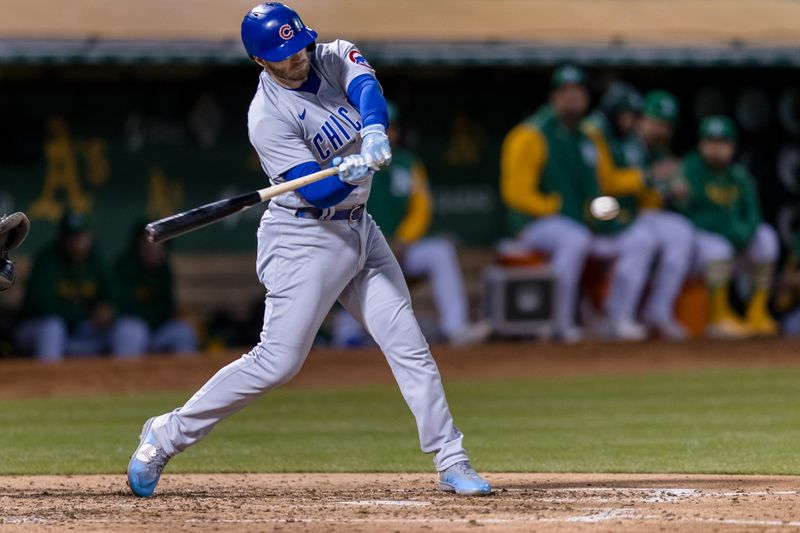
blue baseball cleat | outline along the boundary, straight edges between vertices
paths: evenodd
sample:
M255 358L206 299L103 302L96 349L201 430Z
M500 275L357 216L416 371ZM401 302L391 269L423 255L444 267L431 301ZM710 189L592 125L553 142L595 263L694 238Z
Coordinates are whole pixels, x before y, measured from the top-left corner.
M460 495L466 495L479 496L491 494L491 485L484 479L473 469L468 461L461 461L451 466L445 470L439 473L439 486L440 490L448 492L454 492Z
M134 495L141 497L150 497L154 491L166 464L170 458L163 449L150 429L155 418L149 418L143 426L139 444L131 458L127 470L128 484Z

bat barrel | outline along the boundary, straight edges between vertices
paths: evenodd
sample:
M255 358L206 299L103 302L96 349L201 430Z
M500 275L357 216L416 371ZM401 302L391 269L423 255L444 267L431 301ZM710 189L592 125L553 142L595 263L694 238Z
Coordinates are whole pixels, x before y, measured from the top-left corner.
M194 209L164 218L148 224L145 229L149 241L155 243L165 241L212 223L223 218L241 211L261 202L261 196L255 191L236 197L222 200L201 206Z
M194 209L152 222L146 226L147 239L151 242L162 242L217 221L223 218L241 211L261 202L265 202L283 193L292 191L304 186L337 174L339 168L331 167L303 177L232 198L222 200L201 206Z

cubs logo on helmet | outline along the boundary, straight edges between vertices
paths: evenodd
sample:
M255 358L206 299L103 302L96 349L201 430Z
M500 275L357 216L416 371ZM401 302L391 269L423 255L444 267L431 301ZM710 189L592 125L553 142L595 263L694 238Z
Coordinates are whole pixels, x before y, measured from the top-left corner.
M275 2L267 2L256 6L245 15L242 22L241 34L244 47L250 57L257 57L268 61L277 62L282 61L313 43L317 37L317 33L312 29L305 26L297 13L289 7L283 4Z
M358 49L354 49L349 52L348 56L349 60L355 64L363 66L368 68L374 70L365 58Z
M287 40L291 39L294 35L294 31L290 24L283 24L279 29L279 34L282 39Z

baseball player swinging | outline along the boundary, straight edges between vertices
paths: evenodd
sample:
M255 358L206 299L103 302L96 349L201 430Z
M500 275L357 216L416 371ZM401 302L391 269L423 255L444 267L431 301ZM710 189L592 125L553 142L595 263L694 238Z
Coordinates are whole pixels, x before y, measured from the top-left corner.
M8 215L0 215L0 291L4 291L10 288L14 284L16 276L15 264L9 259L8 252L18 247L24 241L28 234L30 229L30 221L24 213L18 212Z
M332 164L338 166L339 174L274 198L258 229L257 273L266 290L266 307L260 341L251 351L219 371L186 404L172 412L146 420L128 467L128 483L135 496L151 496L168 459L205 437L217 423L240 410L267 391L288 381L300 370L321 323L337 299L366 328L384 352L407 404L416 418L422 451L433 452L441 490L470 495L490 494L490 485L472 469L462 443L463 435L454 424L444 395L439 372L414 316L403 275L384 237L365 209L373 173L391 162L391 150L385 131L388 124L386 102L371 66L353 44L340 40L315 45L317 33L304 25L296 12L280 3L263 3L246 13L242 25L242 40L250 57L264 69L248 114L249 138L272 182L296 179Z

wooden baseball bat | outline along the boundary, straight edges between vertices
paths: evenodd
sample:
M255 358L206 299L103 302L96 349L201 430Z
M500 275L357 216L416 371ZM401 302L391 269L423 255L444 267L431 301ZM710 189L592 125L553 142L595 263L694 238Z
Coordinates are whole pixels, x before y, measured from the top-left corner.
M275 197L283 193L292 191L304 186L338 174L338 167L332 167L289 181L231 198L221 200L214 202L149 223L146 227L147 238L151 242L162 242L205 226Z

